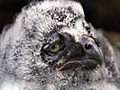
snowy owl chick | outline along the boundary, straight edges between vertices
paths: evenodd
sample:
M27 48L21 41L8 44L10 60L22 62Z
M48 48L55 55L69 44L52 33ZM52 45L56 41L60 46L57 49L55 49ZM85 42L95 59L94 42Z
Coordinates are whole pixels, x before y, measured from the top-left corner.
M120 65L120 60L118 60L120 56L119 52L110 45L106 38L104 38L101 32L97 31L89 24L85 20L85 16L81 4L73 1L63 0L52 0L50 1L41 1L43 2L38 1L31 4L23 8L21 13L17 17L14 23L9 27L4 28L3 32L0 37L0 90L120 90L120 76L119 72L120 68L119 63Z

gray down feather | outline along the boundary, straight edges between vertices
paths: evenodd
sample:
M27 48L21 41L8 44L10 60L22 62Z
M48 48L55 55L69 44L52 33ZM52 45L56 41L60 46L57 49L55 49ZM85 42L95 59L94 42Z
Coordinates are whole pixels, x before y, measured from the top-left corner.
M73 1L53 0L49 1L45 0L47 1L40 2L38 1L33 3L33 2L29 5L23 8L21 13L17 16L15 22L8 27L8 26L5 27L2 34L0 36L0 90L120 90L120 54L117 48L112 47L108 40L107 40L99 30L95 30L92 25L86 23L84 13L81 4ZM75 30L79 30L80 34L84 34L89 35L98 40L100 48L103 54L104 60L102 65L96 69L92 70L81 70L80 68L76 68L75 70L68 72L70 71L62 70L64 71L55 70L49 67L48 63L44 62L43 58L41 56L41 50L44 45L47 41L45 35L47 34L49 38L49 33L59 32L60 30L71 34L71 35L77 35L78 33L72 31ZM87 26L91 27L90 28L89 32L85 27ZM75 39L78 40L80 36L76 37Z

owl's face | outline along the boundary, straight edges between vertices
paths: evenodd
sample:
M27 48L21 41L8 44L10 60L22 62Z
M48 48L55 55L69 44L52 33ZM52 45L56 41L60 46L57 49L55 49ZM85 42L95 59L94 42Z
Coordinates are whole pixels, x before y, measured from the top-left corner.
M54 24L50 32L45 32L43 36L44 37L44 41L43 45L41 49L41 53L42 61L48 65L52 68L59 71L64 70L72 70L79 67L79 68L83 69L92 70L96 68L97 68L97 66L102 64L103 57L100 48L97 43L95 39L91 33L91 29L89 25L87 24L85 20L83 11L81 5L77 4L74 2L68 2L68 5L63 2L51 2L51 6L50 4L45 8L43 8L42 13L45 18L49 18L53 21L54 21L56 25L54 27ZM65 4L63 7L62 3ZM46 3L42 5L46 5ZM71 4L74 3L74 5Z
M61 71L64 70L73 70L77 68L92 70L96 68L97 66L102 64L103 57L100 48L97 43L96 40L91 32L92 28L91 30L90 26L86 23L84 13L81 5L75 2L71 1L63 1L57 0L59 1L45 1L41 4L39 3L27 10L27 14L24 26L29 30L33 27L35 27L35 30L41 33L40 36L45 39L41 42L42 44L40 52L40 58L41 56L43 62L47 64L50 68ZM29 23L28 21L29 19ZM31 24L31 28L30 26Z
M46 34L45 35L44 37L46 37L45 41L41 50L41 56L44 62L46 63L52 68L56 70L62 71L63 70L73 70L77 68L81 68L83 70L92 70L97 68L97 66L102 64L102 62L103 58L102 53L99 46L98 45L96 41L93 37L88 34L90 33L85 30L91 28L88 26L84 26L84 24L79 22L81 22L83 21L78 19L75 24L74 27L61 26L56 30Z

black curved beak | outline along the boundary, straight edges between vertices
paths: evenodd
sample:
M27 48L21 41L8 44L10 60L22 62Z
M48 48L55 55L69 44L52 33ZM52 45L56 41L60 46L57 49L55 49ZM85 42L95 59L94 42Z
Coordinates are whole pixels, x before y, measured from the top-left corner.
M95 41L91 38L87 36L83 36L84 50L85 48L86 54L85 58L86 58L94 60L101 66L104 59L103 58L103 54L100 48L101 47L98 47Z
M86 54L88 58L90 58L97 61L99 65L102 65L103 59L103 55L101 50L95 43L95 41L92 45L92 47L90 51L87 51L87 54Z

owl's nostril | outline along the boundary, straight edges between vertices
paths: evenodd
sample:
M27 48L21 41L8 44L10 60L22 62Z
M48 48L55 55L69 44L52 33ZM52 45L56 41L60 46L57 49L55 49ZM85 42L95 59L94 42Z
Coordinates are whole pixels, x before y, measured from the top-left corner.
M90 44L85 44L85 46L84 46L86 50L88 50L92 49L92 45Z

